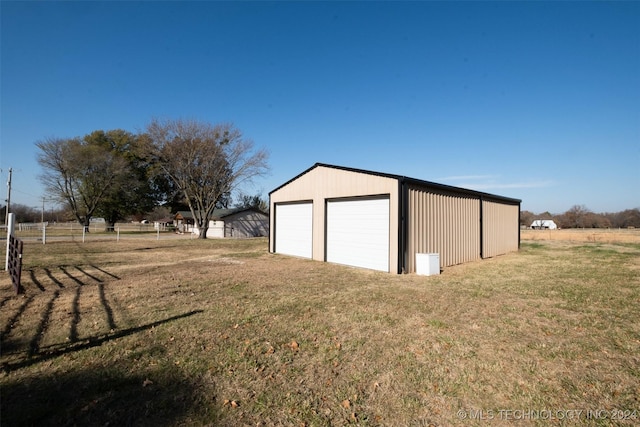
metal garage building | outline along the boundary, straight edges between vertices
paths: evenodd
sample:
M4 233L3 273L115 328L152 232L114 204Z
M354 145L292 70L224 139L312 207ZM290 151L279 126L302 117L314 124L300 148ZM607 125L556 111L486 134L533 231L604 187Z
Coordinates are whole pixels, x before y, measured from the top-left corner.
M416 271L416 253L438 253L441 267L449 266L518 250L520 244L519 217L521 200L484 193L401 176L318 163L270 193L270 231L269 248L271 252L395 273L412 273Z

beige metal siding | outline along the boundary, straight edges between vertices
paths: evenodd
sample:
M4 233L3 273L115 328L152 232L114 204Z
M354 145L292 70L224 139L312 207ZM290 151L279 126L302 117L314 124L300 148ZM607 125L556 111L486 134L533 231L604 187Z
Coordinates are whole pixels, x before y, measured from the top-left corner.
M408 194L407 231L407 272L411 273L415 272L415 253L438 253L441 267L463 263L480 258L480 202L477 198L431 191L430 189L409 188Z
M495 256L518 250L519 238L519 206L499 203L490 201L483 201L483 257L486 258Z
M272 213L276 203L299 201L305 200L313 202L313 260L325 261L325 229L326 199L367 196L389 195L390 214L389 223L389 262L390 272L397 273L398 255L398 208L399 203L398 186L398 180L393 178L322 166L313 168L270 194L270 208ZM270 251L274 252L275 239L277 235L274 215L270 215Z

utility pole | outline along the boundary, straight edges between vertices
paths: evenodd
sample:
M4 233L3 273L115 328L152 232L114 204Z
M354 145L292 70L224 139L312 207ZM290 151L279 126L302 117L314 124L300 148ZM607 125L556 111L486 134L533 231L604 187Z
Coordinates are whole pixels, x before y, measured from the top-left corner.
M12 173L12 168L10 168L9 171L7 186L8 187L6 203L5 225L8 225L8 220L10 208L11 185Z
M44 218L45 202L45 198L43 195L42 199L42 203L41 220L41 224L44 224Z

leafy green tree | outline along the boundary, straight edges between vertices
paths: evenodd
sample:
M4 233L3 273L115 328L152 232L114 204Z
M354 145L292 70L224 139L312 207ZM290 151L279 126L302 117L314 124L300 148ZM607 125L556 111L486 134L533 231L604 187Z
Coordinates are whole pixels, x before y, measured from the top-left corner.
M268 168L267 163L268 153L263 150L254 150L252 141L245 139L239 129L230 124L222 124L212 125L208 123L182 119L161 121L154 119L147 127L147 133L150 143L149 151L154 163L165 177L172 182L177 193L181 194L191 213L199 230L199 238L206 238L210 217L215 207L220 206L236 187L265 173Z
M146 146L139 136L118 129L105 132L101 130L95 131L84 137L84 142L89 145L94 145L104 148L114 155L124 159L128 166L126 170L119 178L117 184L111 187L105 194L96 210L96 214L105 218L108 228L113 229L116 222L124 219L130 215L140 215L153 209L162 197L162 189L153 180L152 167L145 152Z

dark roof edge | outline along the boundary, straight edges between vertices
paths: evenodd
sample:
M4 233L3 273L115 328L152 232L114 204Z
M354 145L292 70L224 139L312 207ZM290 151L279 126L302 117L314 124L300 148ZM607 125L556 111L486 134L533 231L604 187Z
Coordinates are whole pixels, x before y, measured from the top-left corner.
M494 194L458 187L421 180L407 177L403 177L404 181L410 184L428 187L444 191L467 195L480 198L484 200L493 200L503 202L510 204L521 204L522 200Z
M468 195L485 199L490 199L511 204L521 204L522 200L479 191L432 182L408 177L399 175L384 173L360 169L320 163L317 163L312 166L288 181L271 191L269 195L299 178L317 167L324 167L347 171L372 175L394 179L410 184L433 188L438 190Z
M389 174L366 170L346 167L328 164L318 162L312 166L286 182L269 192L269 195L301 177L317 167L324 167L353 172L379 176L395 179L401 179L404 177L397 175Z
M215 218L222 219L227 217L233 215L247 211L252 211L257 213L261 213L268 216L268 213L263 211L256 207L235 207L237 208L232 208L214 209L211 215L213 215L208 219L213 219ZM184 217L183 213L186 213L188 218L192 218L190 210L181 210L172 215L180 214ZM218 213L223 212L223 215L215 215L216 211Z
M269 196L274 192L284 187L307 173L319 165L321 164L317 163L316 164L297 175L279 186L268 193L270 195Z
M268 212L263 211L257 207L253 206L248 206L250 207L243 207L227 208L228 212L224 213L226 214L220 216L221 219L229 216L248 211L250 211L263 214L268 215Z

